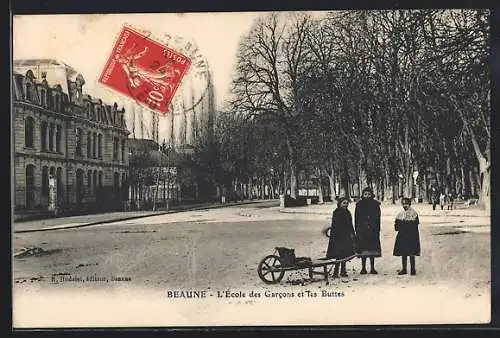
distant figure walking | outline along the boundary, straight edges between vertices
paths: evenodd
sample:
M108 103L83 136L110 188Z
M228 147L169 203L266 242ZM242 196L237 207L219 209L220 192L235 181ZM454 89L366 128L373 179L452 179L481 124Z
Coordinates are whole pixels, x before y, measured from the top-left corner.
M442 191L439 197L440 205L442 211L444 208L445 203L446 199L446 196Z
M431 200L433 208L434 211L436 209L436 205L439 203L439 199L440 195L437 188L434 186L432 186L431 189Z
M333 211L331 225L328 248L327 251L326 258L342 259L351 256L355 254L355 237L351 214L348 208L349 203L346 197L342 197L338 199L337 208ZM344 262L335 264L333 278L339 278L339 267L341 267L341 277L347 277L346 262Z
M450 192L447 197L447 210L453 210L454 202L453 194Z
M415 256L420 256L420 243L418 226L419 224L419 218L417 213L411 206L411 200L408 198L402 198L402 204L403 210L396 216L395 225L395 230L398 232L396 238L393 253L394 256L402 256L402 268L397 274L402 275L407 274L407 257L410 256L411 275L416 275L415 262Z
M381 212L380 207L380 203L374 199L373 191L367 187L362 191L362 199L356 204L355 213L356 246L358 255L362 258L362 268L360 272L362 274L367 274L366 265L366 260L369 256L371 265L370 274L377 274L375 267L375 257L381 257L380 230L380 218Z

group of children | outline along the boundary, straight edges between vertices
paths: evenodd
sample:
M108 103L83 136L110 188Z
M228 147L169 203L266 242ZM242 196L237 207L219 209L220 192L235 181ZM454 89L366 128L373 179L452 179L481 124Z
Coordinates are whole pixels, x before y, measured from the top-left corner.
M445 194L443 191L439 192L440 191L436 187L432 187L431 190L431 198L433 209L434 210L436 210L436 206L439 204L441 208L441 210L444 210L445 205L447 209L448 210L453 210L454 204L454 198L452 193Z
M352 217L348 208L349 202L346 198L342 197L337 200L337 207L333 213L327 253L326 257L341 260L356 255L362 259L362 265L361 274L366 274L366 260L370 257L370 274L377 274L375 267L375 257L381 257L380 236L380 203L374 199L373 191L369 188L365 188L361 199L356 205L354 221L354 228ZM393 256L402 256L402 268L397 272L400 276L408 273L407 264L410 257L410 274L416 276L415 257L420 255L419 218L417 213L411 206L411 198L402 198L402 211L396 216L394 228L397 233L393 251ZM339 266L343 277L347 277L346 262L335 264L333 277L338 277Z

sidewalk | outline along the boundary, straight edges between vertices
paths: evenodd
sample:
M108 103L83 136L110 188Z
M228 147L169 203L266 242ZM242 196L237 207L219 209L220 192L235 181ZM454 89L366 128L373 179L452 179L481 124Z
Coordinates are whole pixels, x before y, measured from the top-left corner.
M490 217L490 213L476 206L472 206L468 208L463 208L452 210L441 210L439 206L437 206L436 210L432 210L432 205L426 203L412 204L412 206L419 215L420 217L433 216L444 216L467 217ZM336 208L336 204L331 202L327 202L323 204L316 204L308 206L280 208L280 212L287 213L315 214L320 215L331 216L332 212ZM400 204L387 204L383 203L381 206L381 216L394 216L403 209ZM349 209L353 215L355 208L355 203L350 203Z
M47 219L12 223L13 233L20 233L46 231L61 229L67 229L83 227L94 225L123 221L147 217L194 210L200 210L222 208L247 204L255 204L265 202L269 202L269 200L258 200L252 201L248 200L243 202L229 202L224 204L218 203L208 203L178 206L174 207L167 211L139 211L117 212L105 213Z

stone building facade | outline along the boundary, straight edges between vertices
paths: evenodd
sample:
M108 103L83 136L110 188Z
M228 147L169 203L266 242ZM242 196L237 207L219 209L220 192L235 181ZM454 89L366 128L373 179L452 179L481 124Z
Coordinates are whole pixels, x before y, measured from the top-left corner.
M50 201L56 200L57 210L91 210L96 208L106 210L115 210L121 207L121 202L127 198L128 166L128 153L126 140L129 134L124 118L125 110L118 108L117 104L109 105L84 93L85 78L73 68L58 60L14 60L12 89L13 93L12 115L14 154L14 181L15 193L14 202L16 212L48 209Z

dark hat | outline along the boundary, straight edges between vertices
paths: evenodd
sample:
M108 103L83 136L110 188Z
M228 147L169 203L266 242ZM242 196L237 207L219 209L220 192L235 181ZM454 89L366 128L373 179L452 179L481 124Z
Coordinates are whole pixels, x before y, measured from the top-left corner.
M410 204L411 206L411 199L407 197L403 197L401 202L406 204Z
M340 207L341 203L345 200L349 201L348 200L348 198L344 196L340 197L337 199L337 207Z
M372 188L368 187L366 187L362 190L362 194L366 193L364 192L369 192L373 197L374 195Z

